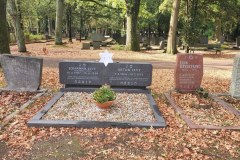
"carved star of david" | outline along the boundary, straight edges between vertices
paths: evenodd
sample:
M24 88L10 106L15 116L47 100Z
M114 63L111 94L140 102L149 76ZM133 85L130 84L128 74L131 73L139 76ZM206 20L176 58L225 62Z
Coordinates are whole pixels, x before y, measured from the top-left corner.
M100 59L99 63L100 62L104 63L105 67L106 65L107 67L108 63L113 63L112 56L114 55L108 52L109 51L104 51L104 52L99 54L101 59Z

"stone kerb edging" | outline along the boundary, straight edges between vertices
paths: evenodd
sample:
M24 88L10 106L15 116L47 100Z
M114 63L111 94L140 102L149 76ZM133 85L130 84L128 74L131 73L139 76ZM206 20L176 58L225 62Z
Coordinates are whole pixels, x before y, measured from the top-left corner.
M4 128L4 126L6 126L14 117L25 109L32 104L39 98L45 94L46 92L46 90L43 90L43 91L34 96L33 98L29 100L25 103L17 110L10 114L8 116L4 118L2 122L3 122L0 126L0 130Z
M180 115L181 117L185 122L191 129L201 129L218 130L224 129L229 130L240 130L240 126L226 127L217 126L209 125L199 125L194 123L188 116L184 114L184 112L175 102L171 96L170 91L165 93L164 92L165 97L169 100L168 101L174 109L176 113ZM235 112L232 107L230 107L227 105L222 105L223 103L217 99L216 100L216 96L210 94L210 98L211 98L217 102L226 109L234 114L239 117L239 113Z
M146 87L151 85L152 79L152 64L148 63L133 63L129 62L117 63L110 63L105 67L104 63L94 62L71 61L59 62L59 71L60 83L64 85L64 88L59 89L62 90L54 97L28 122L28 126L33 127L76 127L87 128L102 127L100 128L109 127L117 127L121 128L138 127L142 127L150 128L148 127L161 128L166 127L166 123L159 110L157 105L152 96L150 90L146 88ZM126 120L117 122L113 121L99 121L67 120L46 120L42 118L54 105L67 92L92 92L100 86L105 84L109 84L117 93L123 92L130 93L140 93L145 94L148 99L149 106L154 114L155 121L146 122L142 121L138 121L134 122Z

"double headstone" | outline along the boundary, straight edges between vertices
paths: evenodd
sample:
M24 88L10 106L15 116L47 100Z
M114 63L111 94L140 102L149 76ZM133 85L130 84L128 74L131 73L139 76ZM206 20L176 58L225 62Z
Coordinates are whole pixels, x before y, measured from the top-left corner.
M152 77L152 65L147 63L109 63L106 67L103 63L93 62L60 62L59 67L60 83L65 84L65 89L67 88L89 86L96 87L105 84L115 87L123 88L124 87L136 87L143 88L147 86L151 85Z
M190 92L194 91L200 87L203 75L203 57L202 55L194 54L178 54L177 57L177 64L175 68L175 75L174 73L175 79L175 89L182 92Z
M18 56L6 54L5 54L0 57L0 61L3 69L5 78L7 82L7 86L6 88L7 90L28 91L37 91L39 88L41 83L42 73L43 59L30 57Z
M234 97L240 97L240 55L237 55L234 60L234 62L232 76L230 90L231 95Z

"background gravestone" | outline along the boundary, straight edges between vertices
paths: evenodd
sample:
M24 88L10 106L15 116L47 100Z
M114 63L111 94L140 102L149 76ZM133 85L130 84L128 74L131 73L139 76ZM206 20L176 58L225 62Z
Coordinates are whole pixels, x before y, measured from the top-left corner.
M232 76L230 90L231 95L234 97L240 97L240 55L237 55L234 60L234 62Z
M104 41L104 36L102 34L94 33L92 35L92 41L95 42L93 41L99 42Z
M199 38L199 43L202 44L208 44L208 37L204 36L203 36Z
M159 45L160 45L159 49L160 47L160 50L164 50L164 41L161 41Z
M174 76L175 76L175 89L180 91L183 92L190 92L194 91L200 87L203 75L203 57L202 55L194 54L178 54L177 57L177 59Z
M6 88L7 90L28 91L37 91L39 88L41 83L42 73L43 59L30 57L20 56L16 56L7 54L3 54L5 55L0 56L0 60L3 70L5 78L7 82L7 86Z
M92 42L93 48L94 49L100 49L101 42L94 41Z
M236 44L238 48L240 45L240 36L236 38Z
M81 47L82 50L86 49L90 49L90 43L82 42L82 49Z

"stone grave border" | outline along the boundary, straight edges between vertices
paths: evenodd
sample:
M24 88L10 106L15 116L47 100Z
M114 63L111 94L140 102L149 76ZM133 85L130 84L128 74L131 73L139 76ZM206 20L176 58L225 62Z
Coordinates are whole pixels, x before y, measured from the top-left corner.
M188 116L184 114L184 112L175 102L173 98L171 98L171 94L170 96L171 91L164 93L165 97L169 100L168 101L174 109L176 113L180 115L181 117L185 122L191 129L203 129L216 130L220 130L224 129L229 130L240 130L240 126L236 126L230 127L232 126L226 127L217 126L209 125L199 125L194 123ZM235 112L231 106L229 105L223 105L222 101L215 96L217 95L210 94L209 96L223 107L237 116L239 116L239 113Z
M162 128L166 127L166 124L159 110L157 105L154 100L151 94L150 90L133 89L129 90L118 88L112 88L117 92L139 93L145 93L148 98L154 117L156 120L156 122L139 122L121 121L117 122L109 121L93 121L71 120L43 120L42 118L48 111L64 94L64 92L58 92L42 109L38 111L32 119L27 123L29 127L68 127L89 128L96 128L94 127L101 128L113 127L124 128L130 128L134 127L145 128ZM93 92L96 88L78 88L73 90L71 91L74 91Z
M157 105L154 100L149 89L145 88L151 85L152 77L152 65L148 63L132 63L128 62L118 63L109 63L106 68L103 63L93 62L86 62L66 61L64 62L60 62L59 65L60 83L64 85L64 88L61 88L59 93L48 102L27 124L31 127L78 127L87 128L102 127L100 128L109 127L117 127L121 128L138 127L156 127L154 128L166 127L166 123L159 110ZM119 121L118 122L112 121L97 121L88 120L90 121L76 120L47 120L41 119L55 103L63 96L65 92L92 92L99 88L102 84L109 84L114 91L121 93L121 92L134 93L141 93L145 94L148 98L149 104L153 112L153 115L156 121L152 122L141 122ZM133 84L127 83L125 84L126 78ZM134 74L130 74L136 72L140 75ZM91 81L91 83L86 82L84 81ZM89 74L93 70L93 74ZM79 79L81 81L74 81ZM118 73L119 75L115 75Z
M2 121L3 122L0 126L0 130L4 128L14 117L25 109L32 104L39 98L45 94L47 90L42 90L40 91L35 92L37 93L37 94L25 103L22 105L21 106L19 109L11 113L5 117ZM10 90L0 89L0 91L13 91L11 90Z
M240 117L240 110L238 110L231 106L231 105L220 98L217 96L232 96L230 94L226 93L227 94L219 93L217 94L212 94L212 98L226 109L229 110L236 115Z

